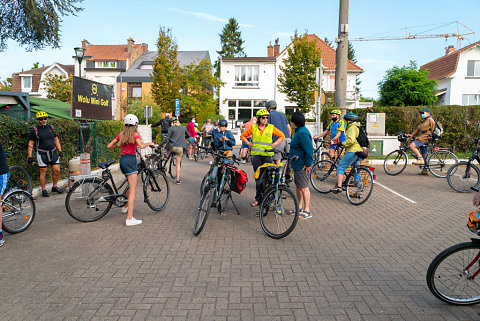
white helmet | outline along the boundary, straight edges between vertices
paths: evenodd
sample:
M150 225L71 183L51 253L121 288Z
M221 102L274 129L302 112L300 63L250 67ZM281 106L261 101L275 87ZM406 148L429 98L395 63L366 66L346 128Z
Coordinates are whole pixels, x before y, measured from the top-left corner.
M135 125L139 123L138 117L133 114L129 114L125 116L124 120L124 124L127 125Z

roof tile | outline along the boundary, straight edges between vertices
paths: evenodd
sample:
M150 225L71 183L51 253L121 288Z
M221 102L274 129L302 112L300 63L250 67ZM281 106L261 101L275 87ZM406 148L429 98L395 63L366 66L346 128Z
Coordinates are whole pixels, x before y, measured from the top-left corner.
M87 60L91 60L100 61L102 60L107 61L116 61L120 60L121 61L125 60L131 56L131 53L128 53L128 45L90 45L86 50L84 55ZM135 44L134 47L138 48L142 46L142 44Z

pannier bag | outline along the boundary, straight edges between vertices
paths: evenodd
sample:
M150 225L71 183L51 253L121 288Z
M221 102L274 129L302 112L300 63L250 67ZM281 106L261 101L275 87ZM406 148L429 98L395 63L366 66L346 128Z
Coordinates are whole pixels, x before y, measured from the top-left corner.
M244 189L248 180L247 174L242 170L240 169L235 169L233 177L232 175L231 183L231 187L232 191L233 191L240 194Z

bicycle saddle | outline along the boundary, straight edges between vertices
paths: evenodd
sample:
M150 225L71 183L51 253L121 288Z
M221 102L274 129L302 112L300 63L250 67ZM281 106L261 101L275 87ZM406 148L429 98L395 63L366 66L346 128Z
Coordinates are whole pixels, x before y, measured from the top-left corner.
M108 162L103 162L99 163L99 167L103 169L105 169L109 167L111 165L115 163L115 161L106 161Z
M223 164L226 165L234 165L234 162L232 160L228 159L223 159Z
M270 172L273 171L279 171L280 169L280 167L278 166L267 166L265 169Z

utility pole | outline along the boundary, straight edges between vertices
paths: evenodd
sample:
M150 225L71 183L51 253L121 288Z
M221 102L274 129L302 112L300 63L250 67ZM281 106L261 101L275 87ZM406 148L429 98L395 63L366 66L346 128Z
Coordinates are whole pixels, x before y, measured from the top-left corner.
M340 0L338 36L335 40L337 44L336 55L335 80L335 102L338 107L339 106L343 116L346 112L346 96L347 74L348 43L348 14L349 0Z

